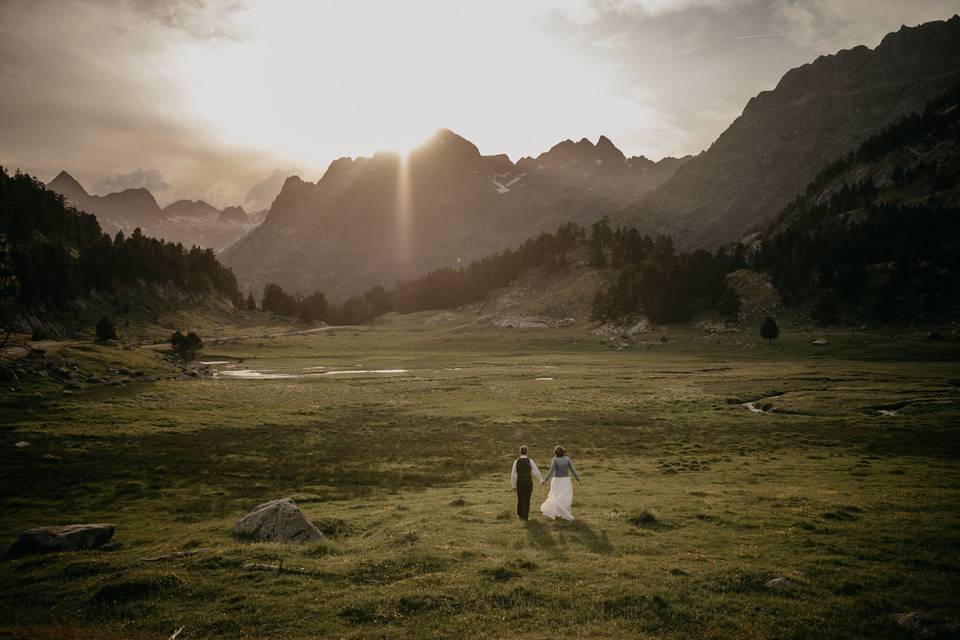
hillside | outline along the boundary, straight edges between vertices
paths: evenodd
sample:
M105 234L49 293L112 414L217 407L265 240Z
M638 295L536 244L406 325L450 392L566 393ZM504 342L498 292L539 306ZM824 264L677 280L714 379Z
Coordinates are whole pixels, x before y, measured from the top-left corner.
M101 196L92 195L66 171L62 171L46 187L64 196L71 206L94 215L106 233L113 235L121 231L128 235L139 227L144 235L190 246L195 245L219 251L230 245L257 226L265 214L261 213L249 214L238 206L227 207L221 211L201 200L179 200L161 208L150 191L143 188L129 189Z
M707 150L685 164L659 188L620 214L622 219L653 230L675 234L685 246L714 246L739 239L748 228L770 218L806 187L827 162L846 154L874 133L907 114L919 112L927 101L960 81L960 16L889 33L875 49L860 46L829 55L787 72L773 90L763 92L750 100L742 113Z
M595 144L585 139L578 142L564 141L536 158L523 158L515 164L505 155L483 156L472 142L443 129L404 159L399 154L379 153L371 158L343 158L334 162L317 184L289 177L263 225L223 253L223 260L236 271L244 287L259 291L270 281L299 292L321 290L336 301L376 284L391 285L397 280L417 277L433 269L477 259L568 221L588 222L617 209L657 185L683 163L683 159L666 159L657 164L641 157L627 159L605 136Z
M921 114L906 117L867 140L847 157L826 167L808 187L761 231L754 263L772 273L775 283L790 303L809 306L820 320L831 323L845 315L911 322L957 312L960 280L960 86L930 102Z
M29 333L38 330L51 334L66 330L89 330L99 314L119 317L132 313L140 302L156 299L164 310L181 305L196 305L209 300L218 299L239 305L242 301L233 273L219 263L211 250L195 247L187 251L180 245L146 237L136 230L129 238L120 232L112 238L104 233L96 217L67 206L63 198L32 177L18 173L12 176L0 167L0 233L13 277L17 283L12 298L4 299L1 310L5 327Z

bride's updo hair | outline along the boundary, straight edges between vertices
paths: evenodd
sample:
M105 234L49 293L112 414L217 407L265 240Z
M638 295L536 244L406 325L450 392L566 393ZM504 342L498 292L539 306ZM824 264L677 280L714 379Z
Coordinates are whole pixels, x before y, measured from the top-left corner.
M554 450L555 457L562 457L566 455L566 450L561 446L556 446Z

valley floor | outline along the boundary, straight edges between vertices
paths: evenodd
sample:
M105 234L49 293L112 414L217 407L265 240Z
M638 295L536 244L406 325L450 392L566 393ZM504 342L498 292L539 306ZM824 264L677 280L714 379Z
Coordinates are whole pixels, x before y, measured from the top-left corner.
M211 344L202 357L217 374L211 379L169 379L120 387L92 386L70 395L0 396L0 545L10 545L23 528L67 522L116 523L115 544L106 550L35 556L0 563L0 638L166 638L183 626L180 638L513 638L909 638L923 631L951 638L960 619L960 366L960 343L885 332L829 333L827 346L810 344L822 334L789 332L773 346L748 333L658 332L619 352L581 326L544 330L503 329L479 325L466 314L392 316L371 326ZM523 443L544 469L554 444L567 446L584 479L575 489L575 523L517 522L508 474L517 447ZM325 542L296 547L246 543L231 536L233 524L260 501L292 495L329 538ZM81 346L65 346L59 353L106 372L110 353ZM164 368L155 352L114 350L135 369ZM148 557L199 549L195 555L145 563ZM546 493L538 486L532 503L539 505Z

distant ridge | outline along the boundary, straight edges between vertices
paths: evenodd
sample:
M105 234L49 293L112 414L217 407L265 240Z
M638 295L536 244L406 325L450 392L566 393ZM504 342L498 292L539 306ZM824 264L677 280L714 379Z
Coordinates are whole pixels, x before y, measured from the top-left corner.
M889 33L874 50L863 46L820 57L813 62L788 71L773 90L760 93L748 102L743 112L707 150L688 162L660 187L623 212L621 219L654 230L675 234L684 246L714 246L741 238L746 230L777 213L816 176L827 163L845 154L883 126L922 108L926 102L960 81L960 16L938 21Z
M204 201L180 199L161 209L152 193L144 188L128 189L102 196L90 195L82 185L66 171L62 171L47 184L47 188L63 196L68 204L82 211L95 215L102 229L111 235L122 232L128 235L138 228L146 235L190 246L195 245L213 249L219 251L231 244L255 227L257 223L240 207L228 207L221 211Z

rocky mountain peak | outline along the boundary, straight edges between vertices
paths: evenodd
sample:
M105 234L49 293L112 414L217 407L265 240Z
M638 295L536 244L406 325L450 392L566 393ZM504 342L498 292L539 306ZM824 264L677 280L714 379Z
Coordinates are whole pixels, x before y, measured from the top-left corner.
M69 199L75 199L79 196L87 196L88 194L81 184L71 175L65 171L61 171L54 179L47 184L48 188L60 194Z
M478 148L471 142L448 129L440 128L422 144L410 152L409 156L412 162L419 162L431 160L470 162L480 160L481 156Z
M611 140L602 134L595 145L595 150L597 158L605 162L622 163L626 163L626 156L613 144Z

